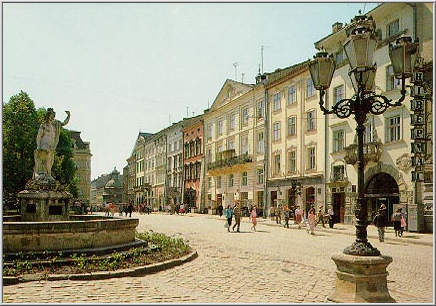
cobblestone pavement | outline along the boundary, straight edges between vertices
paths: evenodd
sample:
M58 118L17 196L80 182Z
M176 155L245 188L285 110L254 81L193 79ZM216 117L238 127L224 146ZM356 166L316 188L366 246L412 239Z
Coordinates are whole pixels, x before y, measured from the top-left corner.
M134 215L140 218L139 231L152 230L186 238L199 254L197 259L178 267L146 276L92 281L46 281L25 283L3 287L3 302L23 303L28 302L38 303L42 302L65 303L85 302L114 303L154 303L159 302L194 303L311 303L324 302L334 288L336 267L331 259L332 255L340 252L354 241L352 236L318 231L314 236L309 235L303 230L287 229L259 224L256 232L252 232L248 223L241 223L241 233L228 233L224 226L224 219L219 220L207 215L185 216L152 214L150 215ZM429 246L413 245L392 242L382 243L370 240L382 253L393 257L393 263L388 266L388 286L391 294L399 303L431 303L433 299L433 248Z

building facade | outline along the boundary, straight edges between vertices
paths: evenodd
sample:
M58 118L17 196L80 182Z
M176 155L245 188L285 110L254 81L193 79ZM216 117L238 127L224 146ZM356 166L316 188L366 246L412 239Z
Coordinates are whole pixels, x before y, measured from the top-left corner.
M318 106L319 96L313 85L306 61L284 69L280 69L266 75L267 83L266 87L268 101L267 105L269 138L268 147L268 180L267 185L268 207L274 207L288 205L293 211L298 204L306 214L311 207L324 209L324 192L325 164L325 120Z
M251 85L230 80L226 80L210 109L204 114L205 142L205 157L206 161L205 178L205 201L208 208L215 209L221 204L225 207L232 204L237 198L242 207L248 207L254 204L259 208L263 208L264 200L264 131L264 119L265 115L264 90L262 85Z
M429 197L428 186L432 184L432 159L431 150L426 151L426 159L425 182L412 182L411 129L411 90L407 88L408 94L401 106L389 108L384 114L376 116L370 114L367 119L364 141L365 173L365 194L368 205L368 220L372 220L372 216L382 203L387 206L389 216L399 207L408 214L408 230L413 231L421 231L432 228L433 197ZM431 4L421 3L412 4L406 3L383 3L366 14L373 17L376 24L376 33L378 41L374 56L377 67L375 82L375 92L395 101L400 97L400 80L395 78L388 53L389 44L404 35L420 38L420 52L427 67L426 79L432 83L433 30L432 26L433 12ZM328 161L326 169L327 203L333 207L337 222L354 223L354 212L357 196L357 173L355 129L356 125L354 119L340 119L333 115L328 115L325 148L328 153ZM336 59L336 68L331 85L326 96L326 104L331 106L343 98L351 98L355 93L348 75L349 65L341 45L346 38L347 27L339 23L334 23L331 34L314 44L317 49L323 48L328 52L334 54ZM432 142L428 142L427 147L432 147ZM431 128L427 122L427 131ZM431 107L426 110L431 112Z
M82 140L80 135L81 133L80 131L76 131L70 130L70 136L72 141L73 147L73 160L77 168L76 173L78 180L78 200L84 203L89 204L91 200L91 159L92 155L90 151L90 143Z
M183 183L183 120L173 124L165 130L167 142L166 155L167 164L166 162L166 200L165 202L171 206L171 210L173 211L176 204L182 203Z
M183 202L193 209L200 210L204 207L201 200L202 191L201 188L201 178L204 171L204 154L203 131L203 121L200 115L196 118L191 118L184 123L183 134L183 146L184 158L183 163L184 171L184 177Z

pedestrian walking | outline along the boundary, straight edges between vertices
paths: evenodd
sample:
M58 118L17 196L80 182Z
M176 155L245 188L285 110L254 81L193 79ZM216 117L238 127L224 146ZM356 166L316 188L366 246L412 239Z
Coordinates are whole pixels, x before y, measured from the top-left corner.
M223 207L221 203L218 207L218 212L220 217L220 219L223 214Z
M316 220L315 209L312 207L309 211L308 218L309 230L311 235L314 235L314 231L316 224Z
M252 230L256 231L257 219L256 207L254 205L251 210L249 218L251 219L252 225L251 229L254 229Z
M397 209L395 213L392 216L391 221L393 221L394 228L395 234L396 238L397 237L401 236L400 231L401 233L401 219L402 215L401 213L401 209Z
M290 211L288 205L285 205L283 211L285 222L284 227L289 228Z
M378 234L379 240L380 242L384 242L384 232L386 224L386 209L381 207L385 205L382 205L379 209L376 214L373 221L374 225L376 226L378 230Z
M235 229L236 226L237 228L237 232L240 232L241 213L239 206L237 202L235 202L235 205L233 210L233 214L235 217L235 223L232 228L233 232Z
M295 222L298 226L299 229L301 229L301 224L302 220L303 212L300 208L300 206L296 206L298 207L295 210Z
M232 221L233 212L230 205L228 205L227 208L226 208L224 213L227 220L227 224L229 225L226 226L228 230L228 232L230 232L230 228Z
M334 224L334 214L333 210L331 206L329 206L328 212L329 222L328 220L329 224L329 227L332 228L333 228Z
M317 214L318 219L317 223L320 223L321 222L323 228L325 228L324 217L324 215L321 208L319 208L318 215Z
M276 222L277 224L281 224L281 207L282 206L278 205L275 211Z
M401 224L400 237L404 236L403 235L404 230L405 230L407 225L405 217L403 213L402 214L402 210L400 207L401 219Z
M131 217L133 210L133 206L131 202L127 208L128 214L129 212L129 217ZM126 213L126 218L127 216L127 211Z

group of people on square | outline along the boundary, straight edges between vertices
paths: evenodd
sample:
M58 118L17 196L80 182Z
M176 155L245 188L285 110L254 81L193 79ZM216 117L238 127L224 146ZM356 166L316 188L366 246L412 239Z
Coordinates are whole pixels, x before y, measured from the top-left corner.
M233 230L234 232L236 227L236 232L240 232L241 216L241 210L239 206L239 201L235 201L235 202L232 208L230 203L224 211L224 215L226 219L225 227L227 228L228 232L230 232L230 230L232 223L233 217L234 215L235 221L235 222L232 228L232 232ZM249 218L252 224L251 229L256 232L257 218L256 206L252 206L250 211Z
M387 209L385 204L381 204L375 215L373 219L373 224L377 227L378 233L378 237L380 242L384 242L385 228L388 222ZM391 220L393 223L396 238L397 237L402 237L407 224L405 215L402 211L402 208L398 208L391 216Z

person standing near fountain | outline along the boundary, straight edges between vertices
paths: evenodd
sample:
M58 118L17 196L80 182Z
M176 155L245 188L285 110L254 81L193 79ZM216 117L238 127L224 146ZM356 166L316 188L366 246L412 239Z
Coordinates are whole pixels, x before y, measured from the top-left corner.
M53 109L49 107L45 116L45 121L40 125L36 139L37 147L34 153L35 165L33 175L33 179L38 180L46 180L51 183L55 181L51 174L51 169L53 165L55 150L59 141L59 137L62 127L68 123L70 118L70 112L66 110L67 118L62 122L55 120L55 113Z

